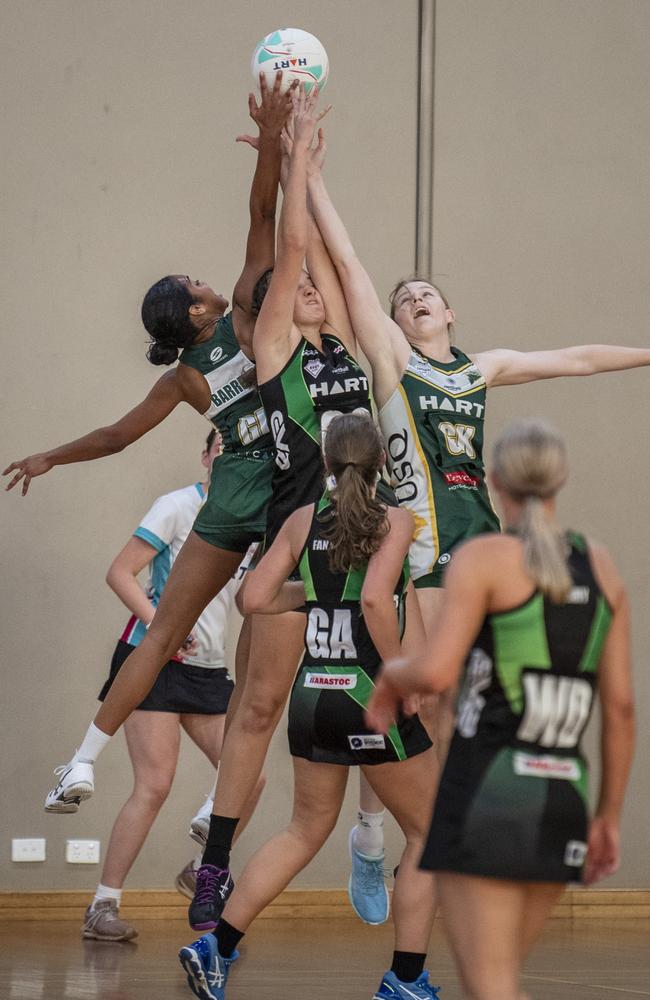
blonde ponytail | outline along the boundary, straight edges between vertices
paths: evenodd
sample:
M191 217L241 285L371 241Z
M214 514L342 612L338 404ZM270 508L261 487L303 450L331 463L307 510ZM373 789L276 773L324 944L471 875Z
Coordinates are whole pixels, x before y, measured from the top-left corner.
M565 445L559 435L548 425L540 421L527 420L517 422L506 429L495 445L493 463L494 475L500 486L514 499L523 502L522 514L516 526L517 533L523 541L525 566L539 590L556 603L562 603L567 599L572 585L567 559L568 551L564 535L543 507L543 501L554 497L567 479L568 469Z

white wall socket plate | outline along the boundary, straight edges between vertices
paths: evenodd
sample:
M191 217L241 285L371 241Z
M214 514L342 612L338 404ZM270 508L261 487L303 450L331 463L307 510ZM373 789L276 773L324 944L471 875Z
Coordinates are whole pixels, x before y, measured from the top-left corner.
M100 860L100 841L96 840L78 839L73 840L69 839L66 842L66 849L65 858L67 863L90 864L97 864Z
M14 838L12 840L11 858L12 862L42 862L46 860L46 842L45 838L30 838L26 839Z

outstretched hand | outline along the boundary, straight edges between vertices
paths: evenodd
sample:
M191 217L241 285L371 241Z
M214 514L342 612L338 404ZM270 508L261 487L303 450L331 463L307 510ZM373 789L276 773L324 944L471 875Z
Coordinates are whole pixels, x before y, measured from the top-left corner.
M301 82L298 88L291 91L293 111L285 130L287 139L282 142L289 142L291 147L290 156L297 145L309 148L312 142L317 124L331 110L331 104L318 112L317 103L319 94L318 87L314 86L307 95L304 86ZM319 145L322 139L319 134ZM322 154L324 158L324 147Z
M22 487L21 492L24 497L27 494L31 479L47 472L53 467L52 461L43 453L39 453L28 457L22 460L12 463L3 471L2 475L5 476L15 471L16 473L6 486L4 490L8 491L12 489L22 480Z
M310 149L307 171L309 175L317 174L322 168L325 161L326 153L326 145L323 128L318 128L317 137L317 144ZM281 138L283 157L283 170L288 170L288 159L290 158L293 147L293 119L290 117L283 130ZM330 104L320 115L321 119L331 108Z
M259 105L254 93L250 92L248 98L249 114L258 127L260 136L243 135L237 136L236 141L241 142L246 142L255 149L259 149L259 137L264 134L277 139L280 135L285 124L292 111L292 91L297 84L292 84L287 91L281 94L282 71L278 70L273 87L269 88L264 74L260 72L260 98Z

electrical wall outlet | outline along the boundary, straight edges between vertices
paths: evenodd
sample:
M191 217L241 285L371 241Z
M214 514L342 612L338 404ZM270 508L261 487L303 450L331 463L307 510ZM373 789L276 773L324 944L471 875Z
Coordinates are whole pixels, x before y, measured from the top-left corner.
M46 842L45 838L35 838L23 839L13 838L12 843L11 860L14 862L42 862L46 860Z
M96 840L74 840L68 839L66 842L66 862L78 864L98 864L100 860L100 841Z

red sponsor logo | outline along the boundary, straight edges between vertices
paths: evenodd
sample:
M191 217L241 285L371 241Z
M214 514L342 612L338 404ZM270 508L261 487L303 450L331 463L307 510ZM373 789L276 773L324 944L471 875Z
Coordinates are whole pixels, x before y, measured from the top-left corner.
M480 477L472 476L465 472L461 471L455 472L447 472L443 475L448 485L465 486L473 488L477 488L480 483Z

